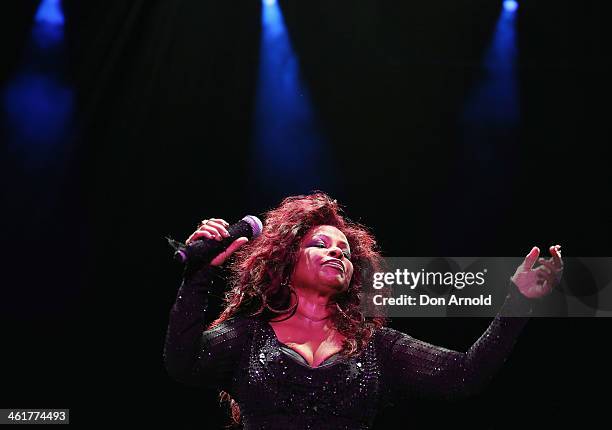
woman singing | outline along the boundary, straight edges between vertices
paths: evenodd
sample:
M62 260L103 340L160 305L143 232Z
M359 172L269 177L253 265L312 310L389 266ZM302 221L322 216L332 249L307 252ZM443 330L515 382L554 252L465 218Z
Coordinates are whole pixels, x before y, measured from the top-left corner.
M483 335L464 353L432 345L385 326L384 318L365 318L360 308L360 292L366 267L379 267L380 259L373 236L363 227L344 218L336 201L321 192L286 198L279 207L267 213L263 233L251 241L241 237L204 267L187 267L174 305L171 311L164 352L166 368L172 377L186 384L213 387L231 397L233 420L248 429L368 429L372 427L377 410L388 402L417 397L454 399L474 393L488 382L507 357L530 312L532 299L544 296L559 282L563 267L559 245L550 248L552 259L538 259L539 250L534 246L509 282L509 291L502 307ZM218 271L225 260L240 247L233 265L232 290L225 296L226 306L217 320L208 310L207 296L221 283ZM186 242L202 237L219 240L228 236L227 224L223 219L212 218L204 221Z

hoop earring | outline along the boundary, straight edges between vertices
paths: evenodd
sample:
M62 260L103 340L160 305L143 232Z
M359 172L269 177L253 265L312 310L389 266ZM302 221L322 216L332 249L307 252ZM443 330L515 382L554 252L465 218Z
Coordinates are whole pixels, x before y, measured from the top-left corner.
M337 302L336 303L336 307L340 312L340 313L344 315L344 317L350 320L351 319L343 310Z
M292 307L291 304L287 309L283 310L279 310L271 308L265 299L264 306L264 307L274 313L280 314L288 312L293 312L297 307L299 299L297 295L297 293L293 287L285 281L285 282L281 283L281 286L286 286L289 288L290 292L290 304L291 302L291 294L295 295L296 299L295 303Z

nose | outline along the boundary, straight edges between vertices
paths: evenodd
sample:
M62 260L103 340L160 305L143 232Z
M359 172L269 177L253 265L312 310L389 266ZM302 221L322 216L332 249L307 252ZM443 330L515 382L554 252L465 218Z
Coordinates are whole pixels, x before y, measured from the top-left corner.
M337 246L335 247L330 248L329 252L329 256L330 255L336 258L341 259L343 255L343 254L342 250L338 247Z

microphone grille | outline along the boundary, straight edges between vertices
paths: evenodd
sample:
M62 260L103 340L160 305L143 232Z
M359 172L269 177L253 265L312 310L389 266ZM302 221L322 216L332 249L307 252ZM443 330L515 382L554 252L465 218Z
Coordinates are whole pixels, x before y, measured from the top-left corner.
M260 235L263 230L263 225L261 221L258 217L252 215L248 215L242 218L242 220L246 222L250 225L253 232L253 237L258 237L256 236Z

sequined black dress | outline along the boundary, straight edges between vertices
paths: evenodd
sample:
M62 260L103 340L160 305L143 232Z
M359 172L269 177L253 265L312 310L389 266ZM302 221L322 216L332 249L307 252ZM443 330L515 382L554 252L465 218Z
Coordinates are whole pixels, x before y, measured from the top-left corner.
M420 341L408 335L387 327L379 329L359 356L347 358L341 354L334 355L312 369L301 355L281 343L268 322L254 317L237 316L208 331L203 330L216 317L208 312L208 293L222 282L215 267L206 267L184 278L171 311L164 351L166 369L173 378L185 384L212 387L229 392L239 405L244 429L371 429L378 409L391 401L395 403L415 397L453 399L468 395L483 387L504 362L527 318L512 316L530 313L531 304L512 283L504 305L485 332L466 353L457 352Z

